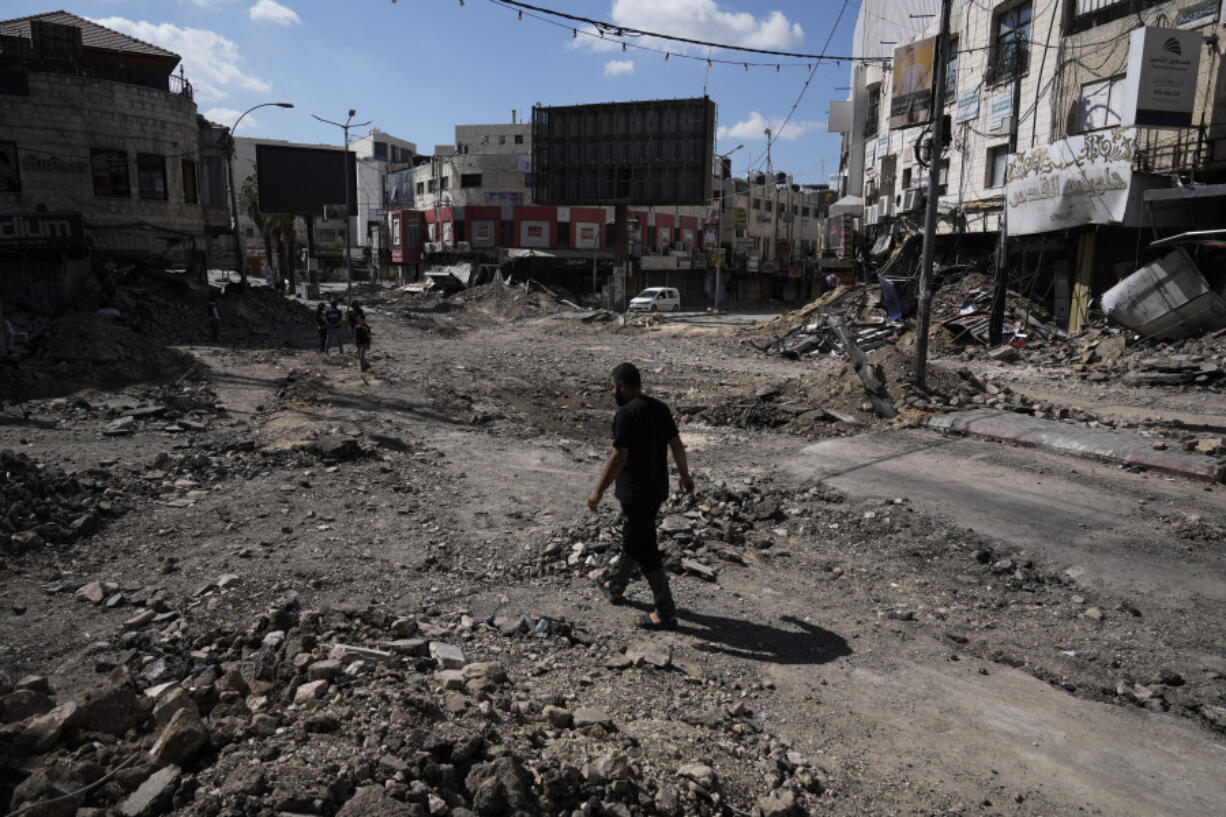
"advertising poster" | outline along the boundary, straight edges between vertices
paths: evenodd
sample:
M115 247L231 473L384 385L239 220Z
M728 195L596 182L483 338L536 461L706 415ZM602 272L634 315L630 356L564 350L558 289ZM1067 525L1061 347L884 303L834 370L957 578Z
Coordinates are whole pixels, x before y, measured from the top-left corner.
M1006 203L1009 235L1026 235L1070 228L1090 224L1118 224L1123 222L1126 214L1132 177L1132 163L1135 152L1136 130L1132 128L1117 128L1113 130L1072 137L1012 155L1009 161L1006 186Z
M598 247L600 226L594 223L586 222L579 222L576 228L576 247L580 249L593 249Z
M494 247L495 225L494 221L483 220L481 221L473 221L471 227L470 242L473 247Z
M547 248L549 244L549 223L544 221L522 221L521 225L520 246L528 248Z
M890 128L896 129L930 122L932 95L933 68L936 46L936 37L897 47L894 54L892 92L890 107Z

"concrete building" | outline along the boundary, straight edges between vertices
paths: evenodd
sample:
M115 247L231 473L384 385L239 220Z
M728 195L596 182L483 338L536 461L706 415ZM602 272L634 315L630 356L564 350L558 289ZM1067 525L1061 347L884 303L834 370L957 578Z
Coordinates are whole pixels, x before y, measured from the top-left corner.
M899 107L904 88L896 88L895 46L873 46L873 42L898 40L898 53L913 45L918 53L939 30L939 3L932 3L924 30L897 37L902 25L879 19L899 16L868 0L862 5L857 28L887 27L856 45L856 56L873 59L852 66L852 98L831 105L831 121L843 134L843 210L857 217L858 233L879 248L890 246L884 236L901 237L919 230L930 186L939 196L938 234L985 238L979 246L990 246L1007 221L1009 269L1016 285L1033 292L1073 329L1083 323L1091 296L1135 269L1155 230L1177 231L1221 224L1223 198L1209 185L1226 180L1226 107L1219 4L1181 0L1163 2L1112 0L970 2L955 0L951 23L951 57L944 67L949 88L945 107L952 144L936 163L936 185L930 185L922 147L929 129L927 109L913 126ZM1191 187L1202 202L1193 210L1187 205ZM1193 216L1209 215L1206 225Z
M71 268L80 279L92 261L141 262L204 269L208 232L222 228L227 220L221 153L212 147L202 153L202 128L208 143L209 125L198 118L189 82L174 72L180 61L179 55L64 12L54 12L0 22L0 243L4 300L23 298L45 301L40 308L60 308L78 286L45 285L48 270Z

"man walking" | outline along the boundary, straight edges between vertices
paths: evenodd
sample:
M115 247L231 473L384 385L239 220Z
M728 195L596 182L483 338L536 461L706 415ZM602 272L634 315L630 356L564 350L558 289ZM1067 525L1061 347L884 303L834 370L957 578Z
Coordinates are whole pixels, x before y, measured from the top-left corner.
M334 342L337 346L339 353L343 355L343 344L342 325L343 313L339 307L337 299L333 299L324 314L326 329L326 337L324 349L325 354Z
M692 493L694 486L678 431L668 407L661 401L643 394L640 373L633 364L623 363L612 371L613 398L620 407L613 422L613 450L596 488L588 498L589 508L595 512L604 493L616 481L615 497L621 502L623 513L623 555L616 574L607 581L597 583L598 589L614 605L624 603L624 590L637 563L651 588L655 608L652 613L636 618L636 625L649 630L677 628L676 611L657 542L656 517L660 506L668 496L667 451L671 451L679 473L679 485L684 492Z

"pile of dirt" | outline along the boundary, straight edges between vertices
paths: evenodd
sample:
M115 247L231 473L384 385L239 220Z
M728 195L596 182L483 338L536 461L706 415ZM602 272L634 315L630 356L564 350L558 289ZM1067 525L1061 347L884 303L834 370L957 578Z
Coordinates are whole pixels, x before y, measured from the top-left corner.
M139 333L115 317L104 314L76 313L51 322L41 336L31 341L29 355L7 366L0 367L0 392L9 399L24 400L67 394L86 387L113 389L140 382L163 382L182 375L196 364L193 357Z
M19 553L49 545L66 545L93 534L108 520L124 513L128 506L122 481L105 469L97 468L78 473L69 473L60 468L49 466L21 452L0 450L0 522L0 552Z
M536 289L525 292L523 287L493 282L474 287L449 299L452 304L470 306L498 320L509 321L540 316L555 313L567 308L550 295Z

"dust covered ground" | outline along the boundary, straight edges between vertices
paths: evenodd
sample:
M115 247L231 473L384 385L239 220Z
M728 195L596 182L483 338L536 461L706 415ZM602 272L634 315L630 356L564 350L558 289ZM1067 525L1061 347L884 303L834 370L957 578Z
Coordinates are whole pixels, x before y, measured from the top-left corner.
M1090 403L1084 382L951 353L922 395L905 387L906 344L873 352L901 406L896 421L874 419L855 374L843 363L765 357L744 332L589 320L540 294L488 286L453 299L388 294L365 301L375 340L368 374L352 355L318 354L309 311L254 295L229 303L226 340L210 346L196 312L146 314L140 326L76 327L77 336L121 332L104 366L131 369L146 345L151 366L110 382L48 344L18 382L28 391L0 415L0 541L0 810L73 794L38 813L71 815L514 814L1206 815L1226 812L1226 653L1223 491L964 440L952 445L916 427L925 413L962 402L1036 409L1074 395ZM584 503L608 452L610 368L626 359L641 366L648 391L674 406L699 488L692 497L675 496L661 513L662 538L683 623L676 633L642 633L631 626L649 598L641 581L632 586L630 607L610 607L592 585L617 555L618 515L609 498L597 516ZM1083 505L1086 529L1107 497L1137 499L1105 533L1067 529L1034 513L1034 536L1013 535L913 503L906 484L869 495L837 491L813 462L822 443L933 448L940 471L1013 475L986 498L1012 519L1041 504L1043 480ZM1203 391L1126 399L1212 417L1215 401Z

